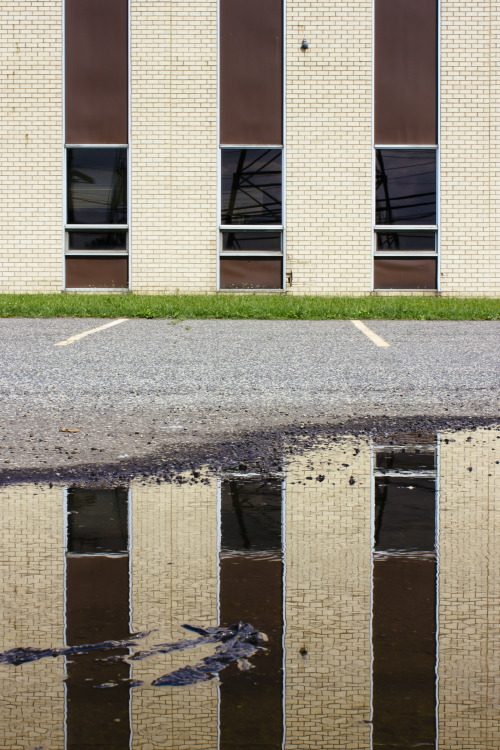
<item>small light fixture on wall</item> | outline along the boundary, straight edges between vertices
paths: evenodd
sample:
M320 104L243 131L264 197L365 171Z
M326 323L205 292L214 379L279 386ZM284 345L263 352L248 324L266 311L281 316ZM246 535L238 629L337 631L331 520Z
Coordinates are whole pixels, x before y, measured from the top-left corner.
M303 50L307 50L309 47L309 45L306 38L304 37L301 45L301 49Z

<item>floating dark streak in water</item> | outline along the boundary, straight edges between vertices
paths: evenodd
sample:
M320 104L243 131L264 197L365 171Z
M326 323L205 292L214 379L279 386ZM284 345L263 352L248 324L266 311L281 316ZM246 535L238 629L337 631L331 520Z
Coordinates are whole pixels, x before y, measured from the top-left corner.
M95 644L85 644L67 647L42 649L27 647L14 648L0 654L0 663L10 664L16 666L48 657L68 656L82 654L97 650L131 647L136 645L136 640L145 637L153 631L147 631L142 633L134 634L130 640L110 640Z
M108 661L126 661L141 660L158 653L166 654L175 651L193 648L201 644L220 643L213 656L206 657L193 667L189 665L162 676L153 682L152 686L182 686L212 679L231 662L241 660L241 669L247 669L251 666L246 660L261 650L267 650L261 644L267 640L267 636L257 631L249 624L239 623L227 627L211 627L204 629L186 625L182 626L201 635L195 640L180 640L176 642L159 644L146 651L138 652L125 657L116 655L108 657ZM96 650L112 649L137 646L136 641L149 635L153 630L135 634L128 640L113 640L100 643L50 649L15 648L0 654L0 663L8 664L16 666L48 657L68 656L87 653ZM113 683L93 687L115 687ZM141 685L141 681L131 681L132 686Z

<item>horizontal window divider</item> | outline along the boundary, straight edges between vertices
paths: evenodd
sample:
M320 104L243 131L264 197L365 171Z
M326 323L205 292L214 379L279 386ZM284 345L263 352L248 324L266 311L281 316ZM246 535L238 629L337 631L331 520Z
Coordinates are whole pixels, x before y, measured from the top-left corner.
M434 251L405 250L404 250L397 249L390 251L385 251L383 250L374 252L374 257L390 257L394 258L415 257L437 257L438 253Z
M286 294L286 290L282 288L270 288L266 289L262 288L239 288L241 289L233 288L222 288L217 291L218 294L225 293L245 293L252 294L267 293L272 292L276 294Z
M85 256L94 257L128 257L128 251L124 250L106 250L65 250L65 256L67 257L76 256L81 257Z
M437 144L432 144L424 145L420 144L416 145L408 144L403 145L399 144L375 144L374 149L411 149L415 150L426 149L438 149Z
M126 230L129 228L129 224L65 224L65 230L86 230L90 231L101 230L107 230L111 231Z
M98 294L107 293L130 293L130 287L111 287L107 288L101 287L67 287L63 290L65 294L82 293L94 293ZM85 552L85 557L89 556ZM122 556L126 557L127 553Z
M128 144L119 143L101 144L77 144L67 143L64 148L90 148L94 149L107 148L128 148Z
M249 251L242 249L237 249L233 250L224 250L219 253L220 257L235 257L233 256L242 257L283 257L283 252L279 251Z
M220 144L219 148L230 149L271 149L269 148L278 149L282 149L284 144L250 144L252 145L244 144L236 145L232 144L228 145Z
M247 231L275 231L284 229L284 225L280 224L264 225L253 225L245 224L243 225L220 225L219 229L226 232Z
M408 225L393 224L389 225L374 225L374 231L379 231L389 233L396 233L404 231L413 231L417 232L426 231L437 231L438 227L437 225Z

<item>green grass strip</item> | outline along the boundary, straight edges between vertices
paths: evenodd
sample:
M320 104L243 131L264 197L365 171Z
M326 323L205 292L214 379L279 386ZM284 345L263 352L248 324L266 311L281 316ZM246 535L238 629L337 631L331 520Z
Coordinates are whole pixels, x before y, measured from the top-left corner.
M40 318L69 317L116 318L116 317L186 319L289 319L312 320L343 319L490 320L498 320L500 316L500 299L484 298L423 297L411 296L379 297L375 296L355 297L293 296L278 294L218 294L196 295L179 294L154 296L130 294L68 294L56 294L0 295L0 317Z

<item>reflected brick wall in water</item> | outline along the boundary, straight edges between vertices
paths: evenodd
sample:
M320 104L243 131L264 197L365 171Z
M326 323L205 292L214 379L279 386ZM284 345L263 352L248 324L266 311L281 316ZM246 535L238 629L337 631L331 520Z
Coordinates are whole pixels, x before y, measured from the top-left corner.
M440 436L451 440L441 445L440 460L439 625L439 745L446 748L465 747L470 750L500 747L500 725L498 721L498 709L500 702L500 469L500 442L493 431L479 430L473 433L447 434Z
M370 523L370 455L366 445L341 443L322 450L314 451L292 461L287 472L286 561L286 748L300 750L331 750L335 749L366 750L370 747L370 727L359 722L370 718L371 643L370 638L371 538ZM304 646L308 652L305 658L299 652ZM357 456L353 456L355 447L363 448ZM324 481L316 482L317 475L324 475ZM350 476L355 476L356 483L349 485ZM315 466L313 470L307 469L309 462Z
M62 492L60 488L51 489L32 485L18 485L0 488L0 510L2 519L0 550L0 594L1 610L0 651L20 646L45 647L62 644L64 636L64 577ZM51 750L62 750L64 746L64 661L59 658L14 667L0 666L0 747L5 750L15 747L30 750L40 745Z
M132 629L139 630L157 627L165 640L196 637L181 628L182 623L203 626L217 624L217 518L216 507L217 483L215 479L209 484L180 485L132 484ZM135 750L174 748L178 750L214 750L217 746L217 681L178 689L166 688L147 688L133 691L131 708ZM167 655L158 655L147 660L133 662L133 677L148 682L176 668L195 663L215 649L211 646L203 652L199 649ZM158 634L153 633L149 640L158 644Z
M286 577L285 686L286 750L369 749L370 726L358 722L369 718L371 677L370 596L371 589L370 456L367 442L334 444L289 460L286 471ZM439 583L439 747L481 749L500 746L498 721L500 658L500 565L499 524L500 442L493 431L441 435L438 482L440 498ZM132 484L131 567L132 629L158 627L164 639L185 638L181 623L214 624L217 620L217 480L207 485ZM19 485L1 488L2 548L0 559L0 589L3 631L0 647L62 645L64 630L64 520L61 489ZM17 667L1 665L0 742L2 749L64 748L64 660L50 659ZM134 749L217 750L217 681L177 690L144 687L132 690L131 711ZM197 661L213 648L133 663L133 678L149 681L173 668Z

